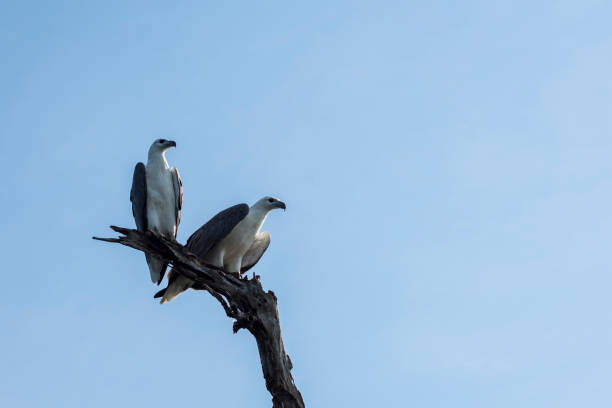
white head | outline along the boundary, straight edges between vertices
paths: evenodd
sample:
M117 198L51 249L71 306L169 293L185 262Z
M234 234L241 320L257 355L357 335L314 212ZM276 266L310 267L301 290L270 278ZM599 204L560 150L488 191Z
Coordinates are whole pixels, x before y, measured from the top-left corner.
M154 141L150 147L149 151L149 155L154 154L164 154L166 150L167 150L171 147L176 147L176 142L171 140L163 139L158 139Z
M257 201L252 207L265 211L266 213L272 210L277 209L281 209L286 210L286 206L285 203L273 197L266 196Z

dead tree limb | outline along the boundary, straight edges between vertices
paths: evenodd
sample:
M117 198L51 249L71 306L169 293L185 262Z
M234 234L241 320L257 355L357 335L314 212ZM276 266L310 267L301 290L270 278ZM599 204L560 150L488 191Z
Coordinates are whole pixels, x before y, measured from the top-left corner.
M177 271L195 282L194 289L206 290L221 303L228 317L235 319L233 326L234 333L243 328L248 330L256 339L267 389L272 394L273 408L305 408L300 392L295 385L291 374L292 364L284 349L281 333L276 296L272 291L264 291L258 276L253 274L252 279L236 277L212 266L201 263L198 258L177 242L166 239L153 232L140 232L136 230L112 226L113 230L123 235L118 238L93 238L102 241L122 244L144 252L152 253L169 260Z

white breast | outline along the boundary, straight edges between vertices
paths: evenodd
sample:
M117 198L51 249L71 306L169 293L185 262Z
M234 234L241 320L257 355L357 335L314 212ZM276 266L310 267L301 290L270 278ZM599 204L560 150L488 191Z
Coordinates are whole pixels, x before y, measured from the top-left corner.
M235 272L239 271L242 259L253 243L256 235L259 231L265 219L266 215L252 211L250 211L248 215L222 240L216 245L214 254L210 254L219 262L219 256L222 257L222 263L224 268L228 271Z
M252 244L261 224L259 226L247 216L243 221L238 224L226 238L221 242L225 250L225 257L230 257L243 256Z
M147 166L146 176L147 186L147 214L148 228L159 233L174 237L176 226L175 203L175 196L171 173L169 168L149 164Z

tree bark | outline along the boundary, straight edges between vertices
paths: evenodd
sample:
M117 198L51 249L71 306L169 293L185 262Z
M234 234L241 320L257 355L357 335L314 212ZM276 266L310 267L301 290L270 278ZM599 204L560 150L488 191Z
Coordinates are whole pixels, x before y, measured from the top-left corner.
M113 230L123 235L118 238L93 238L97 240L122 244L144 252L150 253L169 260L177 272L195 281L194 289L206 290L220 302L228 317L235 319L233 326L234 333L243 328L248 330L256 339L267 389L271 394L274 408L305 408L301 394L295 385L291 374L292 362L283 347L276 295L271 291L264 291L258 276L254 274L251 279L238 277L225 273L221 269L201 263L198 258L176 241L169 240L151 231L143 232L119 227L111 226Z

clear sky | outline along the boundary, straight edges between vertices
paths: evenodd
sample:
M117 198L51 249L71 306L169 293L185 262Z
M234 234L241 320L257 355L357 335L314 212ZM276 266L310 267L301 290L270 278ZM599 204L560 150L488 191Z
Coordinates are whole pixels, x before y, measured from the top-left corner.
M165 306L157 304L143 254L122 246L92 241L90 236L116 236L107 225L134 226L128 197L133 169L156 137L176 139L178 146L166 155L180 170L184 185L184 211L178 237L181 242L214 214L231 205L273 195L287 202L287 212L273 212L264 226L272 235L271 246L255 270L278 296L285 346L294 363L293 376L309 407L612 407L612 306L611 291L612 201L611 163L612 143L612 2L587 1L448 1L444 2L372 1L205 1L3 2L0 14L0 129L5 167L1 188L3 274L0 304L0 406L9 407L271 407L253 337L245 331L233 336L230 322L217 302L208 295L189 291Z

